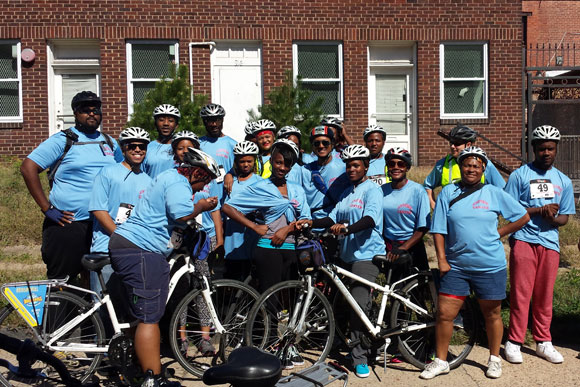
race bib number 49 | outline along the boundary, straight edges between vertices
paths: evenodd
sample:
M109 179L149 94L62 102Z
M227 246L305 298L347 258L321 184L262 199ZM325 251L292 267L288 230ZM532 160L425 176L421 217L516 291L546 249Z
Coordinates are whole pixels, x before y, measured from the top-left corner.
M530 180L530 193L531 199L544 198L551 198L555 197L553 185L549 179L537 179L535 180Z

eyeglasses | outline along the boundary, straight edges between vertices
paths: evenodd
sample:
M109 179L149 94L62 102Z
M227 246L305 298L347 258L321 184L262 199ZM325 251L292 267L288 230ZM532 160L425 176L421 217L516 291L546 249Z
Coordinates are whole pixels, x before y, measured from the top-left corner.
M450 141L450 145L457 146L455 147L460 146L466 144L466 142L464 141L458 140L460 141Z
M388 168L406 168L407 166L407 165L404 161L400 160L389 160L387 163Z
M95 115L101 115L102 113L100 108L82 107L78 109L78 112L89 115L91 113Z
M141 150L147 150L148 144L144 143L130 143L125 145L128 150L134 150L138 148Z
M314 141L313 144L316 147L318 147L322 145L323 147L327 147L331 145L331 142L326 140L321 140L323 141Z

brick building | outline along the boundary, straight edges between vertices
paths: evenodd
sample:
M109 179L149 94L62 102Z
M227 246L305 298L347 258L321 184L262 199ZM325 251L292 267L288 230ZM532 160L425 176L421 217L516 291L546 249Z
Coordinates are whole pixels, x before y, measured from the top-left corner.
M143 0L72 1L6 0L0 15L0 154L23 156L46 137L71 123L70 98L78 89L95 89L103 98L103 130L116 134L127 120L133 103L166 71L167 62L175 61L189 65L195 92L205 94L226 108L225 132L240 139L247 109L262 103L265 95L282 81L286 70L300 74L309 88L325 99L325 112L342 118L350 133L358 137L369 123L381 123L390 133L388 143L406 145L417 155L418 164L431 164L445 152L447 143L435 134L440 127L447 130L458 121L467 124L514 152L520 152L521 90L517 83L521 72L522 3L515 0L466 1L392 0L313 1L305 0L269 2L239 1Z

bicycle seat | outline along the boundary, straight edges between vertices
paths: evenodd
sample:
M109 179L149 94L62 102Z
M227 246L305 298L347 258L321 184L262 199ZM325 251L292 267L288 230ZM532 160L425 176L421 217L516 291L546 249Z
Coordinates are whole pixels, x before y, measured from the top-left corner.
M96 271L100 270L105 266L111 263L109 254L100 254L87 254L82 257L81 262L83 267L88 270L92 271Z
M281 376L282 368L280 360L275 356L253 347L243 347L233 350L225 364L212 367L205 371L203 377L203 382L207 385L230 384L236 387L267 387L274 386Z
M403 265L407 264L412 259L411 255L407 252L408 253L401 254L398 259L394 261L390 261L388 260L386 255L375 255L373 258L372 262L377 266L381 266L385 264L394 266Z

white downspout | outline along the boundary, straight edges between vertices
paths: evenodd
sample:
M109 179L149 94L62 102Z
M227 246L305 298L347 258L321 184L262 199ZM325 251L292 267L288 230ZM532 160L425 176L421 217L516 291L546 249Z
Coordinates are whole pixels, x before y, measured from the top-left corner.
M207 41L203 42L191 42L188 44L189 58L189 74L190 78L191 94L191 99L193 102L193 69L192 48L194 46L209 46L211 51L211 49L215 48L216 44L214 41L213 41Z

